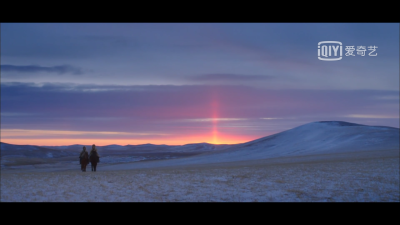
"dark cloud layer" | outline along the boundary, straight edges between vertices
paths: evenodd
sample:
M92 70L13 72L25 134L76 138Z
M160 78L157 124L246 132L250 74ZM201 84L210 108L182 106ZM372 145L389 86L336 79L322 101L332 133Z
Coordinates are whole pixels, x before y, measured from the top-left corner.
M289 88L294 86L300 88L319 88L399 90L394 84L398 84L399 38L398 24L370 23L336 24L266 23L192 24L188 23L158 24L145 23L75 24L62 23L34 24L5 23L1 25L2 61L6 67L3 71L11 70L20 72L17 77L5 74L7 81L21 81L26 71L33 72L37 71L59 73L79 73L83 71L71 68L42 67L48 63L78 65L93 70L92 77L73 81L84 83L95 81L99 84L174 84L238 84L242 82L248 85L260 86L266 83L270 84L269 78L277 77L278 88ZM378 46L378 57L344 57L341 61L327 62L317 59L317 43L326 40L342 41L343 46L374 45ZM29 80L35 82L58 82L54 76L51 80L38 76ZM203 74L198 76L184 77L181 81L174 77L190 74ZM35 68L25 66L36 63L40 65ZM330 79L318 79L323 76ZM18 68L14 65L25 65Z
M66 74L66 73L78 75L82 74L83 72L81 69L70 65L63 65L48 67L41 66L35 65L28 65L24 66L18 65L1 65L1 71L4 72L8 72L29 73L34 73L45 72L49 73Z
M48 84L41 86L37 86L20 83L1 83L1 92L2 127L11 127L20 124L42 127L50 123L54 130L67 124L69 129L73 128L78 130L90 127L102 130L129 130L134 129L143 130L158 126L160 130L164 130L162 122L175 121L183 119L210 118L214 116L221 118L244 118L255 119L269 117L285 118L306 116L310 118L321 116L339 117L344 115L355 114L380 115L397 115L399 110L398 99L385 99L384 96L399 95L397 91L381 91L359 90L355 91L321 90L271 90L241 86L213 86L209 85L193 86L130 86L62 85ZM3 113L33 114L24 116L4 117ZM180 123L172 123L172 127L179 127ZM385 124L397 127L399 124Z

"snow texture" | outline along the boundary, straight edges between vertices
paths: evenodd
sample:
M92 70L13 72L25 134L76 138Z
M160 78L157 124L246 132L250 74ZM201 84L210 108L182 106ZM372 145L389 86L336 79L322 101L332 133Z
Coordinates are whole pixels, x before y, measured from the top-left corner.
M281 202L334 201L355 202L359 201L376 202L399 202L399 128L368 126L338 121L322 121L303 125L280 133L238 145L224 145L218 146L205 143L176 146L157 145L123 146L103 146L100 162L96 172L90 172L90 165L87 172L81 172L77 156L81 149L81 145L56 148L33 146L18 146L1 143L1 201L41 202L45 201L80 202L92 201L109 202L127 201L132 202L208 202L212 201L231 202Z

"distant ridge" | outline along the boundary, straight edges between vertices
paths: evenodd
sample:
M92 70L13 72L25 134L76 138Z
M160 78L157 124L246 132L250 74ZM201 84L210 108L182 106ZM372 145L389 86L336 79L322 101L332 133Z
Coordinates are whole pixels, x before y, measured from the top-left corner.
M309 123L278 133L241 144L229 145L217 145L206 143L188 144L176 146L146 144L142 145L131 145L121 146L117 145L99 146L98 150L104 162L117 163L131 163L132 168L137 166L136 162L145 160L154 161L147 165L178 165L207 164L212 163L244 161L293 156L315 155L372 151L399 151L399 128L380 126L371 126L341 121L319 121ZM25 145L14 145L1 143L2 161L9 163L13 160L17 162L19 157L34 158L55 158L71 156L74 160L82 149L81 145L45 147ZM124 165L116 166L111 168L125 168Z
M359 124L347 122L341 121L319 121L316 123L321 123L330 125L343 126L367 126L365 125Z
M399 129L399 128L387 126L382 126L370 125L366 125L353 123L341 121L319 121L317 122L313 122L316 123L321 123L330 125L343 126L364 126L375 127L388 128ZM312 124L311 122L310 124Z

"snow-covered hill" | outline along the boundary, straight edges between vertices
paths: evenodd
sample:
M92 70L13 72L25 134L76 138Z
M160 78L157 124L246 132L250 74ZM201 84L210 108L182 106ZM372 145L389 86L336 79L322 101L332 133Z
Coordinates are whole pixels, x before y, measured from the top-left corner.
M125 165L112 165L109 169L145 167L199 164L242 161L274 158L286 156L295 156L340 153L363 151L399 149L399 128L376 126L370 126L338 121L321 121L306 124L289 130L242 144L230 145L215 145L206 143L188 144L179 146L157 145L148 144L142 145L130 145L122 146L116 145L102 146L98 147L102 165L108 164L129 163ZM52 158L55 163L59 159L76 161L82 145L51 147L44 147L24 145L12 145L1 142L1 149L2 163L7 162L11 165L13 161L19 162L17 157L32 158ZM152 161L150 162L140 162L139 166L137 161ZM29 165L29 160L23 162ZM87 146L88 151L92 146Z
M248 159L256 159L268 157L275 157L279 156L315 154L348 152L387 149L399 149L399 129L390 127L378 126L369 126L358 124L339 121L320 121L306 124L286 131L262 138L226 149L224 153L218 154L234 153Z
M338 121L320 121L306 124L286 131L269 136L245 143L232 146L220 151L206 153L190 157L158 162L149 162L145 164L127 166L121 165L117 165L109 169L115 169L143 167L180 165L201 164L255 160L281 157L286 156L298 156L328 154L365 151L388 150L399 149L399 128L386 127L380 126L369 126Z
M152 144L132 145L127 145L123 146L114 144L115 145L100 146L96 146L97 150L101 153L111 153L109 154L118 153L130 153L134 152L138 153L159 152L195 152L193 151L206 152L216 150L222 150L233 145L222 144L218 145L206 143L193 143L195 144L175 145L156 145ZM51 149L80 152L84 145L72 145L68 146L42 146L40 147ZM90 145L86 145L86 148L90 151L91 147Z
M9 144L1 142L0 144L1 156L2 157L8 157L15 156L33 158L53 158L70 156L77 155L73 152L62 150L57 150L38 146L28 145L17 145Z

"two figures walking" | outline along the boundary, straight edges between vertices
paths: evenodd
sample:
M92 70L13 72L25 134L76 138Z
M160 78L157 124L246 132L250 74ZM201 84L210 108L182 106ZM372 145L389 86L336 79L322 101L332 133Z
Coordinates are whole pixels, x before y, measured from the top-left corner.
M93 144L90 152L89 154L86 150L86 148L84 145L83 149L80 154L79 159L80 157L81 170L82 172L86 172L86 167L89 163L90 161L92 171L96 171L97 163L99 162L99 158L100 158L95 145Z

